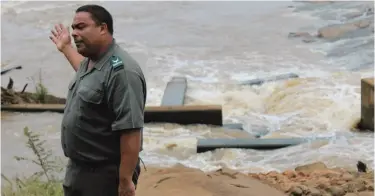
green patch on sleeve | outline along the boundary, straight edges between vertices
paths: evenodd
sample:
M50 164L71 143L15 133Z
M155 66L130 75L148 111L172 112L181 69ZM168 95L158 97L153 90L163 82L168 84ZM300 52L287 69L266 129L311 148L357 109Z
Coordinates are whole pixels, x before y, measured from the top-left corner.
M121 58L117 56L112 56L110 60L110 63L114 70L117 71L123 69L124 65L124 64Z

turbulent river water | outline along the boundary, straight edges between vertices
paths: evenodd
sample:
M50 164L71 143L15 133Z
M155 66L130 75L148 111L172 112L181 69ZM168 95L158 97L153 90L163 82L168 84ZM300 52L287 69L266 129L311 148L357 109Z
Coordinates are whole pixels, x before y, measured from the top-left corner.
M179 163L207 171L225 166L245 172L262 172L272 170L283 170L314 161L323 161L329 166L353 167L359 159L373 166L374 154L373 134L351 132L350 128L360 119L360 78L373 76L374 40L372 32L363 30L332 40L319 39L308 44L298 39L288 38L289 32L309 32L315 35L319 28L332 24L344 23L349 21L374 16L364 14L356 18L345 18L348 14L366 11L374 6L372 2L322 2L316 3L286 2L112 2L95 2L104 5L113 14L115 37L118 43L132 54L142 66L148 83L148 96L147 105L159 105L166 83L174 76L184 76L188 78L187 104L222 104L224 122L239 122L244 124L245 131L252 134L268 131L264 138L299 137L327 137L332 139L322 142L314 142L272 151L262 151L235 149L218 150L200 154L195 154L197 138L243 137L244 133L205 126L181 126L170 124L146 125L144 150L141 155L146 165L167 166ZM4 87L11 76L15 82L15 88L20 90L26 82L30 84L28 88L32 90L32 79L42 72L43 82L52 94L63 97L67 94L67 86L74 73L67 61L56 49L48 37L51 29L55 23L61 22L70 26L75 8L88 2L22 2L10 1L1 3L2 28L1 35L1 62L11 65L22 65L24 69L11 72L1 78ZM14 160L14 156L32 156L31 151L26 146L22 128L27 126L33 131L42 134L48 145L57 156L63 156L60 144L60 126L62 115L54 113L1 113L2 172L8 175L27 174L35 170L35 166ZM284 73L294 73L299 75L298 79L267 83L260 86L240 86L240 81L271 76Z

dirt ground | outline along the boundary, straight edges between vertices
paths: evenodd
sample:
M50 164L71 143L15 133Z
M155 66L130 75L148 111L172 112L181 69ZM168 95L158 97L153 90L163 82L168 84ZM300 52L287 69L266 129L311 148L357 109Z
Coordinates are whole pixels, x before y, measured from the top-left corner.
M156 196L173 195L186 196L190 195L201 196L226 196L230 195L243 196L374 196L374 178L373 171L361 172L340 168L328 168L320 162L310 164L298 167L293 170L281 172L281 173L276 172L249 174L242 174L232 170L224 168L210 173L205 173L197 169L189 168L179 165L172 168L147 168L147 171L143 170L140 178L136 196L147 196L151 195Z

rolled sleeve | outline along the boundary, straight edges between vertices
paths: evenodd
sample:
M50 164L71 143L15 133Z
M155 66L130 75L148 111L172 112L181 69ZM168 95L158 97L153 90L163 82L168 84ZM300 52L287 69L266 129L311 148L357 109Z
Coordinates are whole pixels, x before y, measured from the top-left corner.
M128 130L132 129L143 128L144 122L144 99L143 82L140 76L135 72L123 69L113 73L109 81L108 92L108 102L114 115L114 121L112 124L112 131Z

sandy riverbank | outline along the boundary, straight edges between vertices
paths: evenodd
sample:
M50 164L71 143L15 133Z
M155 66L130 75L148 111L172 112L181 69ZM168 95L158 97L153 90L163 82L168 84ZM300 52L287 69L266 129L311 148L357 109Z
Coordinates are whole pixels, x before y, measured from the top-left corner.
M270 172L266 174L244 174L228 169L222 169L209 173L205 173L197 169L188 168L181 165L177 165L171 168L147 168L147 172L144 169L138 184L137 196L147 196L151 195L155 196L174 195L183 196L187 195L202 196L226 196L230 195L243 196L284 196L288 195L303 196L370 196L374 195L374 186L373 171L364 173L348 169L334 168L328 168L322 163L314 163L314 164L298 167L294 170L286 171L281 173L275 172Z
M147 171L143 171L139 183L138 189L136 195L139 196L162 196L169 195L188 196L192 195L197 196L227 196L231 195L242 196L263 196L267 195L278 196L284 196L283 192L246 175L237 173L233 171L225 169L214 172L206 173L200 171L200 170L189 168L179 165L172 168L147 168Z

